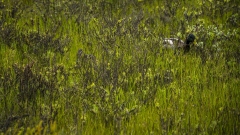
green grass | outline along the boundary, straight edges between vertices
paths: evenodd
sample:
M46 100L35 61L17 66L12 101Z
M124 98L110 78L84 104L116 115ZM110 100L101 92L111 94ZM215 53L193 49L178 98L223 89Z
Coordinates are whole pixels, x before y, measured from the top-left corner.
M240 106L239 53L240 49L238 45L240 32L238 20L240 15L237 11L239 2L233 0L221 2L202 0L183 2L173 0L169 1L117 1L113 0L103 1L63 1L59 0L51 1L15 1L9 0L0 2L0 69L0 134L239 134L240 118ZM171 37L175 36L184 39L188 33L194 33L197 37L197 45L188 53L172 50L163 49L161 41L164 37ZM82 49L82 55L78 55L79 49Z

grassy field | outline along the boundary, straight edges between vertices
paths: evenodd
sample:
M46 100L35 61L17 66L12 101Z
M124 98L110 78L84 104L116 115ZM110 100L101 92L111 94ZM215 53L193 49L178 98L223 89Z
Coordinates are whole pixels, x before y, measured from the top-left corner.
M230 134L235 135L240 134L240 23L240 2L236 0L191 0L187 1L169 0L154 0L150 2L146 0L87 0L72 1L58 0L0 0L0 112L0 134L116 134ZM188 53L162 48L162 39L166 37L177 37L183 40L190 32L197 36L197 43Z

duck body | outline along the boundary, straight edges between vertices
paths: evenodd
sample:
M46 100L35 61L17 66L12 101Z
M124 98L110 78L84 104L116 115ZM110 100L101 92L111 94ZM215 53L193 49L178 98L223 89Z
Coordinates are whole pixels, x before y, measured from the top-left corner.
M174 48L172 49L182 47L184 46L184 41L181 40L177 38L167 38L163 39L163 47L166 48Z

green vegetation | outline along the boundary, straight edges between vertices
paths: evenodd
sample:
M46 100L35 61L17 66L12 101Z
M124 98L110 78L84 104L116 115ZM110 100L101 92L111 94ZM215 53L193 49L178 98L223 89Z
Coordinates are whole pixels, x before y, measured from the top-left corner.
M240 45L240 2L236 0L190 0L186 1L170 0L154 0L150 1L144 0L70 0L0 0L0 108L0 133L5 134L149 134L240 134ZM163 49L161 40L166 37L177 37L184 39L188 33L194 33L197 37L197 45L185 54L180 51L176 54L171 50Z

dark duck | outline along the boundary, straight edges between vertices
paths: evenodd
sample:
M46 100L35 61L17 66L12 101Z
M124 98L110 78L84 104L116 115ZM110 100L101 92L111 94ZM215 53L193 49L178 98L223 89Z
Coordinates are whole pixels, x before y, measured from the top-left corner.
M186 37L185 41L181 40L178 38L165 38L163 41L163 47L166 48L170 48L177 49L175 48L179 49L181 48L185 51L183 52L188 52L190 50L191 46L193 46L195 39L195 35L191 34L190 34Z

